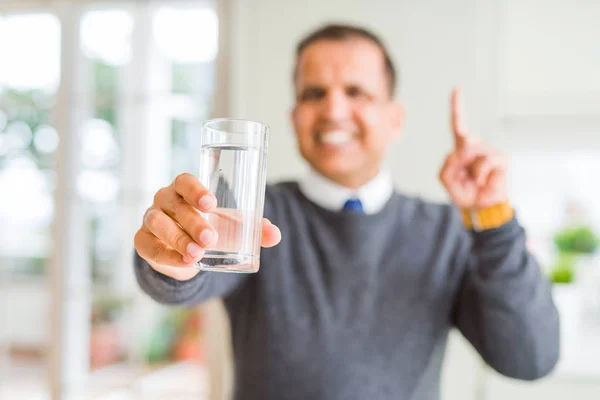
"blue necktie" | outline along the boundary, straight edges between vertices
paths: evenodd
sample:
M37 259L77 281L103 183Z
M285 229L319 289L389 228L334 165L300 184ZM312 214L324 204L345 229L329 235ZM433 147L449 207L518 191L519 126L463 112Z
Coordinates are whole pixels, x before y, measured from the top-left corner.
M345 212L354 213L363 213L363 208L362 204L360 200L356 198L352 198L345 202L343 209Z

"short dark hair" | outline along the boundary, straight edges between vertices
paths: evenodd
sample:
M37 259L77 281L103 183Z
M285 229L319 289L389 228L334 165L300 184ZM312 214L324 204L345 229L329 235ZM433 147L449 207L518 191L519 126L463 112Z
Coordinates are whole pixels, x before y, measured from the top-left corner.
M299 42L296 48L296 61L294 69L294 81L297 75L298 61L302 52L310 45L318 41L324 40L343 41L354 39L364 39L376 45L381 51L383 55L385 72L387 76L389 92L391 97L394 97L396 83L397 79L395 66L386 47L381 39L374 33L364 28L356 26L343 24L328 24L316 30L309 34Z

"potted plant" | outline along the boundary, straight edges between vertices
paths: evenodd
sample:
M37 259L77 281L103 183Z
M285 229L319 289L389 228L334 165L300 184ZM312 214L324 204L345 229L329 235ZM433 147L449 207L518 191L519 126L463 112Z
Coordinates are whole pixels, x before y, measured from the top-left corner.
M106 295L96 298L92 303L92 313L90 343L90 363L92 370L104 367L115 363L121 360L123 353L122 342L118 325L118 320L123 310L129 302L127 300L119 297Z
M575 269L576 265L576 256L569 253L559 254L557 260L550 270L550 279L553 285L565 285L572 284L575 280L576 273Z
M590 227L586 226L571 226L559 231L554 237L554 243L560 253L570 253L579 255L592 254L597 250L600 240Z
M201 340L203 331L203 317L197 309L192 309L186 316L181 325L176 339L174 345L172 354L175 361L193 360L200 361L204 360L203 344Z
M177 361L192 360L203 361L204 355L201 338L203 333L203 321L202 316L197 308L174 308L167 311L164 317L150 334L146 347L146 359L149 364Z
M553 294L561 319L561 351L563 358L572 353L577 345L578 339L577 335L582 321L585 291L584 285L590 273L594 273L594 266L592 262L592 255L597 251L600 240L590 227L581 224L568 226L555 234L553 241L557 251L557 257L556 261L550 270L550 279L553 285Z
M598 237L589 226L581 225L571 225L554 234L553 241L557 251L557 261L550 272L552 282L559 284L569 284L575 282L575 275L579 276L588 274L590 268L593 268L593 256L596 252L600 243L600 239Z

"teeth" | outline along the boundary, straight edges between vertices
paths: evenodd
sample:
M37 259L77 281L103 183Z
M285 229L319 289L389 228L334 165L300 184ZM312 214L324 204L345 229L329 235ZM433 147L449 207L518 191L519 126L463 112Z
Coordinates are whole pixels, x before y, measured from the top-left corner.
M334 131L331 131L320 134L320 139L323 143L337 145L344 144L349 142L353 139L353 134L345 131L338 130Z

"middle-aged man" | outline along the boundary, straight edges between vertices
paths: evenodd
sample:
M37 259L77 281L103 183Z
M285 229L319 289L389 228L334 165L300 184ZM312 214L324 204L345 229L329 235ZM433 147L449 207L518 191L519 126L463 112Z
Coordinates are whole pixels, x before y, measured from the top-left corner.
M298 45L294 79L296 102L291 115L300 151L313 170L303 181L275 184L267 188L260 273L251 274L200 273L190 266L203 257L203 249L218 240L216 231L196 211L209 212L217 206L215 198L190 174L179 175L171 185L158 191L135 238L137 279L144 291L161 303L193 305L214 297L223 297L231 323L235 364L235 399L439 399L440 369L450 328L457 327L490 366L506 376L529 380L545 376L557 362L559 342L558 318L548 283L526 248L525 232L517 222L507 196L507 169L504 157L473 139L464 129L457 91L452 95L452 126L455 144L439 175L454 205L437 205L395 192L388 172L380 166L388 145L400 133L404 109L394 100L395 70L384 46L374 34L355 26L329 25L310 34Z

